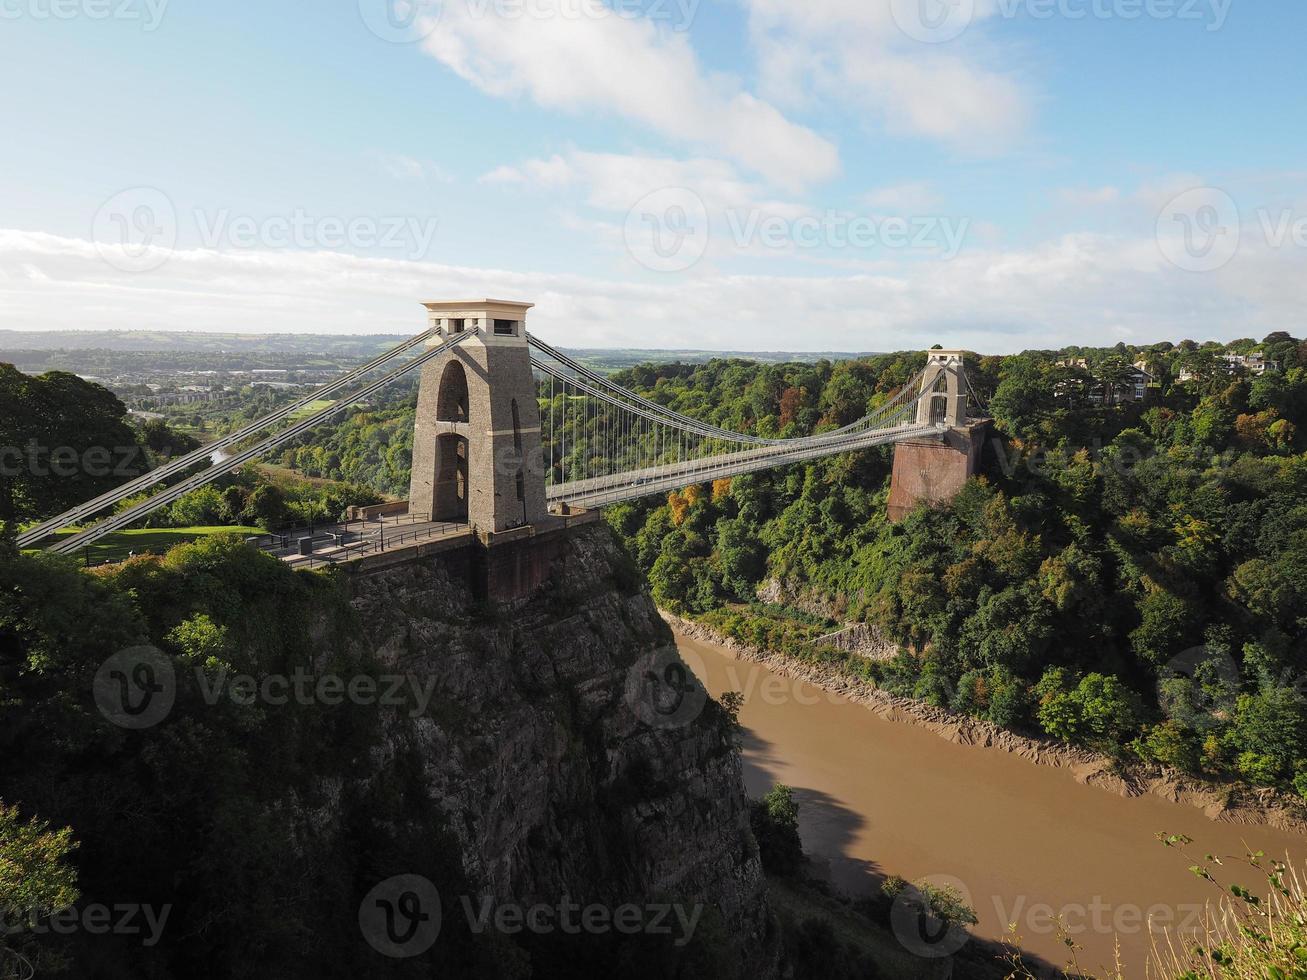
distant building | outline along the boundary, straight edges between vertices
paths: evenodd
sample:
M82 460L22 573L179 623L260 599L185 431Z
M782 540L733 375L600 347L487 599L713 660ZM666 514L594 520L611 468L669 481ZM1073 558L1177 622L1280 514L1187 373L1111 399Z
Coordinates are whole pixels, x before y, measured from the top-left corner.
M1148 387L1155 379L1143 361L1136 362L1122 379L1109 385L1095 375L1086 358L1066 358L1057 362L1058 367L1086 371L1093 381L1085 388L1084 396L1089 403L1096 405L1143 401L1146 396ZM1070 385L1064 382L1057 382L1054 387L1055 396L1074 401L1074 394Z
M1225 366L1228 372L1232 374L1246 373L1255 376L1278 372L1280 368L1277 361L1268 359L1260 352L1254 352L1247 355L1227 354L1220 355L1219 359ZM1181 382L1196 380L1197 376L1189 367L1182 367L1176 379Z
M1137 361L1132 366L1133 375L1131 380L1133 400L1138 401L1144 400L1149 386L1155 383L1156 378L1145 361Z
M1222 359L1234 368L1242 369L1248 373L1259 376L1269 372L1279 372L1278 362L1266 359L1262 352L1254 352L1245 356L1230 354L1222 355Z

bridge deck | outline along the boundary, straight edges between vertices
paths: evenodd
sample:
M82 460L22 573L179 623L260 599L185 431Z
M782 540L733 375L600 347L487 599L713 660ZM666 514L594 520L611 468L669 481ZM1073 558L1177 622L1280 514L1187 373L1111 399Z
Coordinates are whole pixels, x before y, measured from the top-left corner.
M902 425L873 430L827 442L815 442L792 448L771 446L723 454L703 459L661 465L605 476L550 485L546 491L548 501L586 507L595 507L677 489L686 486L843 452L858 450L907 439L938 435L943 427L913 422Z

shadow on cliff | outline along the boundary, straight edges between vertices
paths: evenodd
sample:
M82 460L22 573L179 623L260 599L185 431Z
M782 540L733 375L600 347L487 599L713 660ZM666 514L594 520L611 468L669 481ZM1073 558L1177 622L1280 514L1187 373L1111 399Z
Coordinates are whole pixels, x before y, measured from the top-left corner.
M826 880L850 896L859 897L877 892L886 875L877 863L855 856L852 845L867 822L865 818L828 794L809 787L791 786L799 811L800 834L815 877ZM759 798L779 782L783 782L781 761L772 743L749 730L745 730L742 740L746 787L751 797Z

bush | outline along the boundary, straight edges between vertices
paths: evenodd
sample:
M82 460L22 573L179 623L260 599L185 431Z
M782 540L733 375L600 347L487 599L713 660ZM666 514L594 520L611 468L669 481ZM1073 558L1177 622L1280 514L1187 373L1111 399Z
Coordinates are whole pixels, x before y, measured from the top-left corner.
M1138 727L1141 710L1138 697L1114 676L1092 673L1082 678L1074 688L1070 687L1072 676L1062 668L1050 668L1036 687L1038 702L1036 713L1040 726L1051 736L1068 742L1087 741L1107 747L1116 746L1124 736Z
M243 516L265 530L273 531L285 524L289 513L284 496L280 489L270 484L261 484L249 495Z
M1132 745L1133 750L1142 758L1192 774L1198 773L1202 767L1200 746L1194 733L1176 721L1168 720L1160 724L1147 729Z
M1271 756L1251 751L1241 752L1236 761L1236 767L1241 775L1255 784L1267 786L1275 785L1280 779L1283 773L1276 760Z
M751 825L758 844L763 867L767 872L783 876L795 876L803 866L804 858L798 828L798 807L790 787L778 783L762 800L751 801Z
M190 492L173 502L170 508L170 517L173 525L177 527L210 526L221 524L227 515L228 509L223 494L213 486L205 486Z

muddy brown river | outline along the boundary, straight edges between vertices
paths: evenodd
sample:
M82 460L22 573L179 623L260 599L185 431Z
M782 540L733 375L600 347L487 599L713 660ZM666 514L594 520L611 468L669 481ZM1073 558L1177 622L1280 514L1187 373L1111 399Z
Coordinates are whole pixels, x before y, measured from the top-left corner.
M965 891L980 920L973 933L998 940L1014 922L1024 948L1060 966L1068 954L1058 935L1060 918L1081 951L1080 968L1096 972L1112 962L1114 945L1119 942L1127 978L1143 977L1150 946L1149 925L1193 925L1218 892L1187 869L1205 854L1242 855L1251 849L1300 862L1307 854L1307 837L1271 828L1212 821L1196 808L1150 796L1128 798L1077 783L1070 771L1039 765L1000 750L958 745L911 724L885 720L866 707L733 656L724 648L678 635L682 655L715 697L727 691L743 692L744 762L748 792L757 798L777 782L792 786L801 805L800 826L805 849L832 883L853 895L872 892L886 875L948 883ZM1195 842L1188 856L1155 841L1156 832L1189 835ZM1253 871L1231 877L1249 886L1265 885Z

